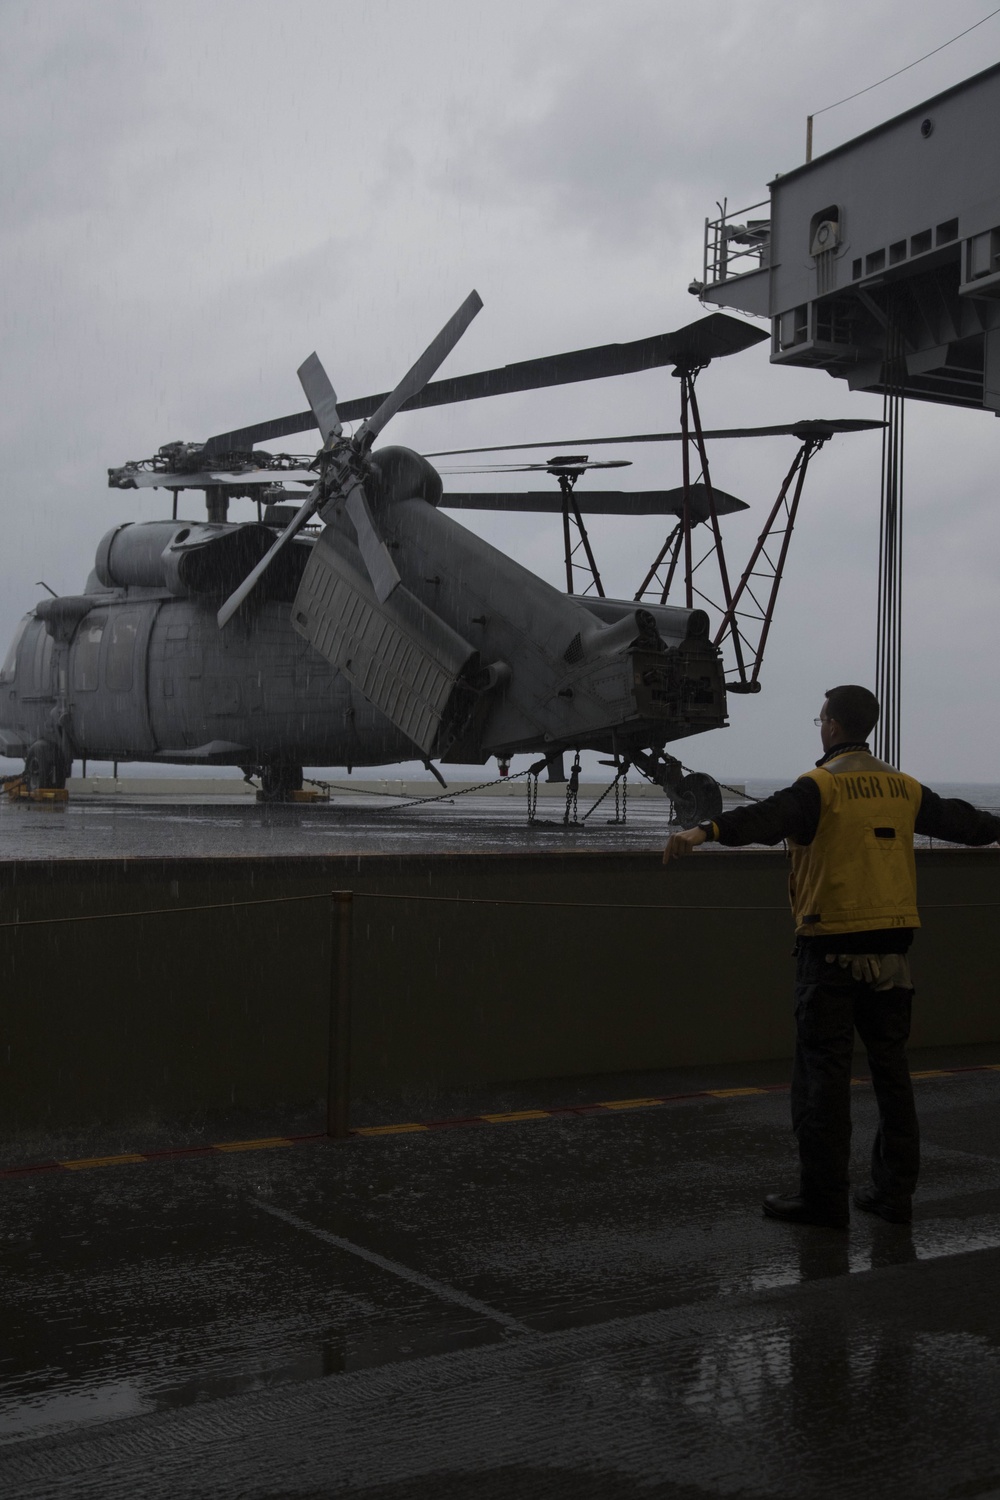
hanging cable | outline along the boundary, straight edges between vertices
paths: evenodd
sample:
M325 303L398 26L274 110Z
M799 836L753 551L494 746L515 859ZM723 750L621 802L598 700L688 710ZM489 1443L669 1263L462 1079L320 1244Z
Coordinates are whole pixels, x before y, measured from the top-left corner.
M868 92L897 77L948 47L1000 13L1000 6L964 30L917 59L874 83L830 105L814 111L809 118L814 118L818 115L827 112Z
M806 149L805 158L807 163L813 160L813 122L816 117L864 95L906 72L929 58L934 56L996 16L1000 14L1000 6L964 30L917 59L883 78L843 98L808 115L806 121Z
M902 332L895 303L891 301L887 310L885 374L883 401L883 428L878 577L876 665L876 690L882 709L875 736L876 754L894 767L900 764L901 698L903 491L905 360Z

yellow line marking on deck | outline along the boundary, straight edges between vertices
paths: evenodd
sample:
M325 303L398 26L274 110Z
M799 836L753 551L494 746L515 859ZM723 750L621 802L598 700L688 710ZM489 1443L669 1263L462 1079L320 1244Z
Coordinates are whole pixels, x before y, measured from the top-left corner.
M0 1178L28 1175L58 1168L73 1171L211 1154L215 1152L232 1153L294 1145L325 1138L317 1133L309 1136L264 1138L244 1141L219 1142L197 1147L146 1153L125 1153L100 1157L71 1159L0 1168ZM378 1136L424 1132L452 1124L501 1123L553 1118L574 1112L572 1107L551 1110L536 1109L475 1116L459 1121L437 1121L430 1124L416 1122L352 1128L351 1136ZM749 1087L694 1091L689 1094L605 1101L580 1107L581 1113L595 1109L624 1110L663 1106L682 1101L712 1097L723 1099L771 1093L788 1093L787 1085L774 1088ZM915 1081L991 1071L1000 1072L1000 1063L945 1069L918 1070L911 1074ZM872 1079L851 1077L851 1085L869 1087Z
M654 1098L640 1098L611 1101L600 1101L599 1106L607 1109L618 1110L645 1107L662 1104L663 1100L662 1096Z
M98 1167L142 1162L146 1158L141 1154L131 1153L112 1155L113 1156L66 1160L59 1162L62 1167L72 1170L80 1170Z
M234 1152L288 1146L295 1143L289 1138L262 1138L253 1140L213 1143L213 1150Z
M521 1111L485 1114L476 1118L493 1123L515 1122L522 1120L546 1118L550 1117L551 1112L543 1110L527 1110Z
M768 1091L755 1087L743 1087L741 1088L733 1088L718 1090L708 1090L706 1091L710 1096L718 1098L726 1098L747 1095L763 1094Z

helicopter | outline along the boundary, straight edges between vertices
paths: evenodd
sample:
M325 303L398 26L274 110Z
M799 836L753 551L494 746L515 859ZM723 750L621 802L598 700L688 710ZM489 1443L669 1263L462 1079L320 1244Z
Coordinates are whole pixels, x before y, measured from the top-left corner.
M316 353L297 370L309 410L193 443L170 442L150 458L109 470L109 485L122 489L162 487L174 492L171 519L117 525L102 538L82 594L41 599L21 621L0 673L0 754L25 758L24 778L31 791L63 787L76 758L238 767L259 778L264 800L288 800L301 790L305 765L374 766L418 759L444 784L439 765L480 764L528 752L558 780L564 753L594 750L660 784L686 827L721 810L721 791L711 776L685 770L666 746L727 724L727 690L757 691L740 653L741 682L727 684L720 645L692 589L692 531L704 524L719 541L719 517L747 507L711 484L692 380L712 358L748 347L766 335L724 314L713 314L672 334L524 362L449 380L431 379L483 304L473 291L391 393L341 403ZM512 494L448 493L430 459L404 446L373 446L397 411L651 368L672 363L684 381L684 485L672 491L581 493L575 484L591 468L625 465L570 452L521 467L555 478L558 491ZM665 514L677 523L649 578L666 558L671 577L684 550L687 582L684 606L642 596L628 601L606 597L583 517L592 514ZM449 509L561 510L566 550L567 591L556 589L444 513ZM255 444L315 426L323 441L316 455L272 454ZM881 423L804 424L786 429L802 438L796 504L809 454L835 431ZM203 521L177 518L178 493L202 489L208 513ZM232 523L227 511L236 496L256 501L257 520ZM703 459L701 481L691 482L687 450L696 437ZM623 438L623 442L671 440L675 433ZM584 592L574 590L579 568L590 572Z

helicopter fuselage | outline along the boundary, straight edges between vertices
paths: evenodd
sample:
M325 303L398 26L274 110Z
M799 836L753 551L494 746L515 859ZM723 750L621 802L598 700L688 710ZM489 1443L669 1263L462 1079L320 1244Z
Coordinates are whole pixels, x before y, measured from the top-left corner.
M281 765L381 765L412 758L413 748L397 730L291 628L289 602L266 600L251 624L220 633L213 608L204 602L142 595L144 591L123 589L115 595L95 595L66 648L60 649L42 619L28 615L5 665L0 684L0 746L8 756L26 756L32 744L65 734L74 758L200 764Z
M300 537L281 576L275 569L270 596L258 597L220 630L216 616L220 597L276 536L276 526L155 522L119 527L103 539L83 595L41 601L22 623L0 675L0 754L28 757L33 746L48 745L65 770L76 759L231 765L253 768L384 765L429 756L380 687L360 678L360 667L339 638L339 655L309 644L309 581L324 552L359 581L364 566L347 521L333 515L320 537ZM589 748L625 757L725 724L726 704L721 660L703 612L563 594L418 496L398 494L378 512L413 609L433 617L460 647L463 719L434 758L472 765L526 751L553 757L561 750Z

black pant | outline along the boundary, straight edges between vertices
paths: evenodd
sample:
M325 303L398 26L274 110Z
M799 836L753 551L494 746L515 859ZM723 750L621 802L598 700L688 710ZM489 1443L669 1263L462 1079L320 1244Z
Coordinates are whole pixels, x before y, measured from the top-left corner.
M910 1028L912 990L895 988L881 993L850 977L850 971L825 961L825 951L810 948L798 952L795 992L797 1035L791 1094L793 1128L798 1140L801 1169L801 1196L838 1213L846 1210L849 1192L849 1165L851 1134L850 1083L855 1027L865 1046L879 1112L879 1124L872 1151L872 1182L882 1196L906 1199L914 1192L919 1169L919 1131L905 1050ZM828 951L835 951L835 937Z

